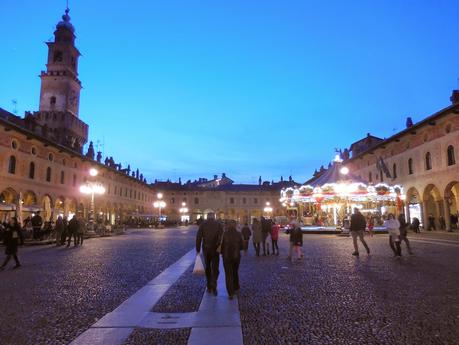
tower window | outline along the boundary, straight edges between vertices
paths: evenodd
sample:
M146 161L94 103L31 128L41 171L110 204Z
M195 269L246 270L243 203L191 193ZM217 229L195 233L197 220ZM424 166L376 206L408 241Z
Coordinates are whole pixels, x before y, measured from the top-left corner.
M60 51L56 51L54 54L53 62L62 62L63 60L63 53Z
M408 172L410 175L413 174L413 160L410 158L408 161Z
M8 169L8 173L13 174L15 174L16 168L16 160L15 156L10 156L9 160Z
M34 162L31 162L29 166L29 177L30 179L34 179L35 171L35 166Z
M432 163L431 156L430 152L427 152L425 156L425 164L426 170L431 170L432 168Z
M47 167L46 174L46 180L47 182L51 182L51 167Z
M451 166L455 164L455 153L454 148L451 144L447 149L447 156L448 166Z
M56 104L56 98L57 97L54 96L50 97L50 104L51 106L55 106Z

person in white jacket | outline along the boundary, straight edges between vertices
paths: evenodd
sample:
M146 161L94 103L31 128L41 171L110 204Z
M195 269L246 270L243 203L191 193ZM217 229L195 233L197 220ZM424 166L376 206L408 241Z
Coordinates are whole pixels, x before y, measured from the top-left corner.
M400 234L400 225L399 221L395 218L394 214L391 213L388 215L388 219L384 222L384 226L387 228L389 236L389 244L396 257L401 257Z

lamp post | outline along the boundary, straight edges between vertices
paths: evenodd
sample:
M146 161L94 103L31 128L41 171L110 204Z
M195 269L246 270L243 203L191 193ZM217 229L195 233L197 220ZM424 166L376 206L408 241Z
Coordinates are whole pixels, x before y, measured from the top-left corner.
M94 231L94 225L95 203L95 194L101 195L105 193L105 187L100 183L94 181L90 181L80 186L80 192L83 194L90 195L91 197L90 203L89 224L89 228ZM95 177L98 175L98 171L94 168L91 168L89 171L90 176Z
M182 206L179 210L179 211L181 215L181 222L183 222L187 220L188 214L187 214L189 210L188 209L185 202L182 202Z
M157 196L158 200L156 200L153 204L154 208L158 208L159 217L159 221L161 221L161 209L166 207L166 203L162 200L163 196L163 194L162 193L158 193Z
M264 211L268 216L269 218L269 215L273 212L273 208L271 207L270 202L266 202L266 206L264 207Z

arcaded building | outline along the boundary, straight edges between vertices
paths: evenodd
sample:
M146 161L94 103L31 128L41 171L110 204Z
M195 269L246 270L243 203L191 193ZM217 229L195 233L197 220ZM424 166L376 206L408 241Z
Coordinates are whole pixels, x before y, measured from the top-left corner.
M174 220L184 220L195 221L200 218L205 219L209 213L215 213L219 219L232 219L241 222L250 222L253 218L266 217L277 217L286 215L286 210L279 201L281 188L300 186L291 177L285 181L281 178L278 182L267 181L263 182L260 177L258 184L237 184L223 173L220 177L216 175L211 179L201 178L195 181L189 181L185 183L161 182L155 182L152 186L156 193L161 193L163 199L166 204L163 211L168 218Z
M98 219L112 223L123 220L128 217L152 212L153 193L142 174L127 167L123 169L112 157L102 158L101 152L95 152L91 142L85 154L82 147L88 142L88 125L80 119L79 110L81 83L78 77L78 61L80 54L75 45L75 32L67 10L54 31L54 41L47 42L48 54L46 69L40 73L41 83L39 111L25 113L24 119L0 108L0 221L15 212L24 218L40 210L45 220L53 220L59 215L69 216L73 214L88 215L90 196L80 193L80 186L89 183L98 183L106 189L104 194L95 196L95 213ZM98 175L94 177L89 175L90 168L98 169Z
M408 119L404 130L386 139L369 136L352 145L350 149L344 152L345 164L353 174L358 176L370 183L380 183L399 184L403 186L406 194L406 202L405 212L409 219L418 218L424 225L428 225L428 217L433 215L437 229L441 228L443 222L449 230L451 226L451 215L457 215L459 210L459 164L458 160L459 140L459 91L455 90L451 98L451 105L414 124Z

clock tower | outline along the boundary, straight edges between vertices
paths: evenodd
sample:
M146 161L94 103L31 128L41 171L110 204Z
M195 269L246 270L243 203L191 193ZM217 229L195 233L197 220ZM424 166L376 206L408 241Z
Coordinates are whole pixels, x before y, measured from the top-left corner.
M87 142L88 132L88 127L84 122L79 119L79 97L82 86L78 76L78 60L80 53L75 46L75 30L70 21L69 9L67 8L60 22L56 25L56 29L54 33L54 41L46 42L48 49L48 55L46 67L46 71L42 71L40 75L41 84L39 110L32 115L39 124L46 128L46 134L59 143L75 150L81 152L83 145Z

